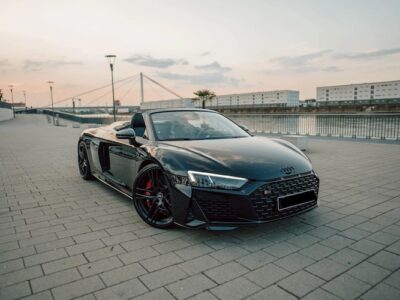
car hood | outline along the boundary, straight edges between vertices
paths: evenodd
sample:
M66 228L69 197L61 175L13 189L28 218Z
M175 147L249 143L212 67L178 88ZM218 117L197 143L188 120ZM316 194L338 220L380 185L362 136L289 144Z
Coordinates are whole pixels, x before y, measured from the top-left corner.
M177 141L171 141L159 143L174 148L179 148L179 151L184 151L188 153L186 165L190 168L190 161L197 158L202 162L203 169L196 164L197 168L196 171L204 171L242 177L254 180L266 180L308 172L312 170L311 164L304 154L290 143L283 141L274 140L264 137L245 137L241 138ZM289 168L289 174L284 172L283 168Z

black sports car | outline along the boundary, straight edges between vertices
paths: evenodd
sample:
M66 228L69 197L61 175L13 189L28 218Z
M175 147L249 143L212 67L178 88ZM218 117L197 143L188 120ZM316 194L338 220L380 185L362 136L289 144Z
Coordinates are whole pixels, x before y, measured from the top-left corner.
M78 159L80 174L86 180L94 177L132 199L139 216L150 225L160 228L166 228L176 224L190 228L234 227L243 224L255 224L287 217L315 208L318 203L319 180L312 167L310 160L298 149L286 141L250 135L246 128L211 110L195 109L165 109L133 114L131 122L117 122L107 126L83 130L78 145Z

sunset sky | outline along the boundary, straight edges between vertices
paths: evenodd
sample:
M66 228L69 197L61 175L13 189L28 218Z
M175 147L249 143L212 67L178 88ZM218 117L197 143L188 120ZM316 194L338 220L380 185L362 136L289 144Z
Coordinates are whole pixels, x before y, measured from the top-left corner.
M55 81L54 94L55 102L110 82L110 72L104 54L117 54L115 66L115 80L143 72L185 97L192 97L195 90L202 88L212 89L218 94L283 89L299 90L301 99L314 98L317 86L400 79L400 0L321 1L213 0L182 1L174 0L145 1L61 0L0 0L0 86L6 98L10 98L9 85L14 84L15 102L23 99L22 90L27 90L28 106L43 106L49 104L50 99L47 81ZM139 101L139 85L136 78L117 88L116 96L123 104L137 105ZM82 96L82 104L102 105L111 103L111 94L105 89L96 94ZM147 82L145 94L147 100L174 97ZM60 104L72 105L70 100Z

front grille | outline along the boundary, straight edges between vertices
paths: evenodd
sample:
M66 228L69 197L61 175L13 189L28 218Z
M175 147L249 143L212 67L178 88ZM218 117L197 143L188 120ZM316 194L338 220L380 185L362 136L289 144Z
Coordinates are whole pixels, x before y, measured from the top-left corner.
M213 196L215 197L208 197L194 198L197 202L201 208L203 212L209 220L216 220L231 219L237 216L235 211L232 206L230 201L226 199L222 199L219 197Z
M290 208L282 211L278 211L277 202L278 197L280 197L312 190L318 195L319 179L313 174L307 174L309 175L304 175L267 183L255 191L250 196L251 201L256 214L259 220L271 220L281 218L298 213L299 212L308 208L315 207L316 201ZM265 194L266 189L270 193Z

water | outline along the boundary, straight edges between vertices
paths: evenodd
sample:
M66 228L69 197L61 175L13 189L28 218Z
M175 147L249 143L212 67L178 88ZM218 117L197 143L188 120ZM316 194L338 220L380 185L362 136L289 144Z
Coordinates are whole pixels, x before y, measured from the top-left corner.
M251 131L271 133L288 134L323 136L349 137L364 138L372 138L400 140L400 114L329 114L324 115L318 114L309 114L305 115L297 114L290 115L276 114L233 114L225 115L238 123L247 126Z

